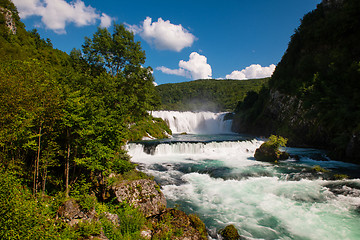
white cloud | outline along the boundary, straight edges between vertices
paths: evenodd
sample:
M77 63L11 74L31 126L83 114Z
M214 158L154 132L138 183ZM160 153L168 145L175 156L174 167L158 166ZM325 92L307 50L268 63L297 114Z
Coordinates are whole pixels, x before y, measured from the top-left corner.
M163 72L163 73L182 76L189 78L196 79L208 79L212 77L212 71L211 66L207 63L207 59L206 57L195 52L192 52L189 57L189 61L180 60L179 65L179 69L170 69L164 66L158 67L155 69Z
M232 74L226 75L226 79L236 79L241 80L250 79L261 78L270 77L273 73L275 70L276 66L273 64L272 64L267 67L262 67L261 65L257 64L253 64L240 71L236 70L231 73Z
M232 74L226 75L226 79L234 79L243 80L247 79L245 74L241 71L236 70L231 73Z
M191 46L196 39L197 38L181 25L172 24L169 20L165 21L161 18L158 19L157 22L152 22L152 18L147 17L140 26L134 25L127 25L128 29L136 34L140 34L143 39L151 45L154 45L157 49L162 50L170 50L179 52L183 49Z
M85 3L81 0L77 0L69 3L64 0L12 0L17 7L21 17L26 18L30 16L40 16L42 21L46 28L50 29L60 34L66 33L65 26L70 23L73 23L77 26L81 26L94 25L99 19L101 22L101 26L104 27L110 26L111 22L111 18L107 15L103 13L102 15L98 14L95 8L89 6L85 6Z
M142 27L140 26L135 25L131 25L127 23L124 23L128 31L130 31L134 33L135 34L137 34L141 32L142 31Z
M104 13L102 13L101 19L100 17L101 22L100 26L104 28L106 28L110 27L113 19L111 17Z
M162 66L161 67L157 67L156 70L159 70L166 74L182 76L187 77L191 77L189 73L188 76L187 75L187 73L184 69L178 68L180 69L170 69L166 67Z

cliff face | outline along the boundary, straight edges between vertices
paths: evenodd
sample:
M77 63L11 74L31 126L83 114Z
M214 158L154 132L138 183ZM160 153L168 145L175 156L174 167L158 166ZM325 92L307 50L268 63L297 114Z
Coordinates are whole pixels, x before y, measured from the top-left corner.
M360 39L360 2L355 0L324 0L315 10L305 15L299 27L291 38L288 48L270 80L268 89L263 89L257 97L249 104L245 99L235 117L233 130L261 135L278 134L289 138L289 145L320 147L330 149L333 158L338 159L360 162L360 155L356 149L360 149L359 141L360 129L360 48L358 43Z
M17 29L15 25L15 20L14 20L12 12L10 10L0 7L0 13L3 14L4 19L6 27L7 27L12 34L16 34L16 31Z

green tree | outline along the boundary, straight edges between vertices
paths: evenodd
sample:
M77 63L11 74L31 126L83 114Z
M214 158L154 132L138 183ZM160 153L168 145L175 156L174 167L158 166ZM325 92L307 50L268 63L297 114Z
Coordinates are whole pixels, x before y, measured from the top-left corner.
M57 83L53 78L53 73L35 60L36 61L16 61L0 63L0 89L1 93L0 100L1 105L0 110L0 145L2 148L3 163L14 166L16 165L29 164L30 159L33 159L33 192L36 193L40 186L40 164L43 164L43 178L46 174L46 166L49 162L49 153L47 158L42 160L42 149L46 149L51 152L56 146L54 139L56 133L55 129L57 124L57 120L61 118L61 109L60 91L57 87ZM45 179L41 182L45 184Z
M145 62L145 52L141 50L140 42L135 42L133 33L127 31L124 25L120 25L114 24L114 33L112 34L105 28L98 28L97 32L94 34L92 39L86 37L83 47L85 58L91 65L101 66L109 71L108 72L115 76L124 71L126 66L139 66Z

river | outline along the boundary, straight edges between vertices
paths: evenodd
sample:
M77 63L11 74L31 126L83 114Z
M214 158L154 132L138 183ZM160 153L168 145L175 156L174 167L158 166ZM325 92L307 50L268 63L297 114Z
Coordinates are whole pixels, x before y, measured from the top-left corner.
M204 112L197 113L160 111L151 113L168 121L173 132L173 137L169 139L131 143L127 146L132 159L142 171L155 177L168 201L168 207L176 207L188 213L196 213L205 223L212 239L218 239L217 231L229 224L235 225L243 239L360 239L360 166L353 164L334 161L326 157L326 152L316 149L284 148L293 158L274 164L256 161L253 156L256 149L265 141L261 138L231 133L231 120L224 120L225 114ZM347 174L349 179L335 181L335 174ZM315 171L314 166L321 166L327 172Z

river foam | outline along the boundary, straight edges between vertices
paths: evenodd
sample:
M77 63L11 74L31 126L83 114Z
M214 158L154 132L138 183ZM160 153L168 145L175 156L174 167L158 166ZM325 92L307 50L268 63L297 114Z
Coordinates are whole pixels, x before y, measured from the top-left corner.
M132 157L132 161L136 162L141 170L154 176L161 185L170 207L178 204L183 211L197 213L206 224L210 231L214 232L212 238L217 239L216 231L229 224L233 224L239 229L242 236L251 239L360 239L360 230L357 226L360 219L359 210L360 179L336 181L325 180L312 172L313 178L307 179L305 174L311 173L311 166L307 166L308 158L303 156L304 162L294 160L281 162L277 165L255 161L253 157L255 149L261 145L262 141L254 139L250 141L245 141L198 143L186 143L158 144L153 154L145 154L143 145L133 143L128 145L129 152ZM299 175L297 179L288 177L295 173ZM335 162L329 162L333 168ZM315 165L319 162L313 159Z

